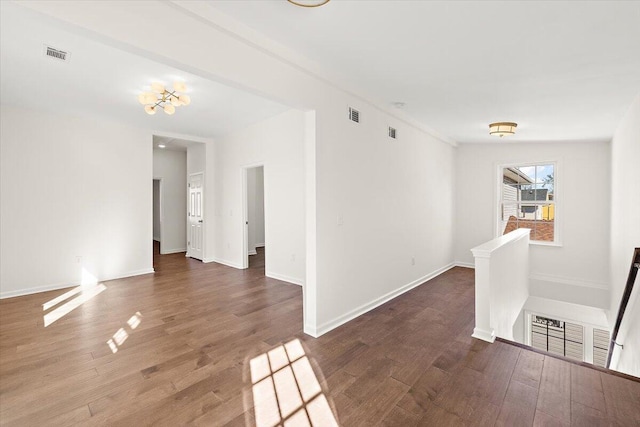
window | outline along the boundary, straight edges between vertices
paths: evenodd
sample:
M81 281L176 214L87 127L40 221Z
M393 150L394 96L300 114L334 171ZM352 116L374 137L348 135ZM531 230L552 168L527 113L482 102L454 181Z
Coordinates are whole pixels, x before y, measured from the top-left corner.
M555 180L557 169L556 164L550 162L543 164L534 164L507 166L500 167L500 194L498 218L498 234L503 235L520 228L531 228L530 238L532 242L543 243L558 243L556 224L556 184Z

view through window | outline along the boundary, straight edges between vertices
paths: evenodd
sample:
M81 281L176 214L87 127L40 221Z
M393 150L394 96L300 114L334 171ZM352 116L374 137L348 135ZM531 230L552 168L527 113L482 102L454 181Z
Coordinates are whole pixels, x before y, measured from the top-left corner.
M552 163L547 164L539 164L503 167L501 175L500 218L501 234L505 234L520 228L527 228L531 229L530 241L547 242L556 242L556 201L554 188L555 180L556 165Z

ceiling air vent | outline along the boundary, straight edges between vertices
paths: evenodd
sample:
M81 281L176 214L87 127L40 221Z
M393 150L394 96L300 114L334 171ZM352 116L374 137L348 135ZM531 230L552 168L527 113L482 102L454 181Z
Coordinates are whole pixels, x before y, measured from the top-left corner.
M396 139L396 129L390 126L388 128L388 136L393 139Z
M44 45L45 56L62 61L68 61L70 58L70 53L59 49L57 49L47 45Z
M349 107L349 120L358 123L360 122L360 112L351 107Z

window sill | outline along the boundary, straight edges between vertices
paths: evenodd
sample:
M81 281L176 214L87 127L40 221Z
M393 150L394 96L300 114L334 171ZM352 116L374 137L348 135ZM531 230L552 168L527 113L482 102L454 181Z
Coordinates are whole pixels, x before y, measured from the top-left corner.
M531 245L540 246L558 247L562 247L563 246L561 242L554 242L540 241L536 241L530 240L529 244Z

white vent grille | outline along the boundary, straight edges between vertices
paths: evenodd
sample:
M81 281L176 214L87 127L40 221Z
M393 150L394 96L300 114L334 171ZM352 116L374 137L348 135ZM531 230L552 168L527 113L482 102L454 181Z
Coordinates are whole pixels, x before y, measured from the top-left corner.
M349 120L354 121L352 122L359 123L360 121L360 112L351 107L349 107Z
M69 52L54 48L50 46L45 45L44 50L45 56L58 60L63 61L68 61L70 56Z
M531 337L532 347L555 354L581 361L584 361L584 330L583 326L535 315L531 317Z
M593 328L593 364L602 367L606 367L606 363L608 355L608 349L610 337L609 336L609 331Z
M388 136L393 139L396 139L396 136L397 132L395 128L389 126L388 129Z

